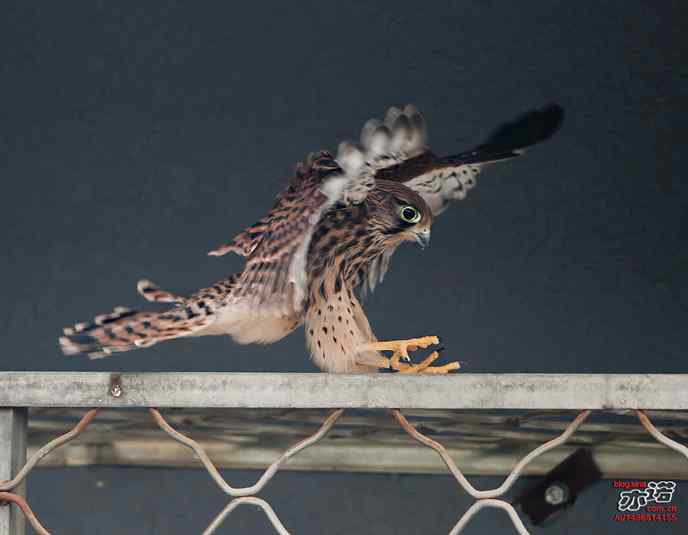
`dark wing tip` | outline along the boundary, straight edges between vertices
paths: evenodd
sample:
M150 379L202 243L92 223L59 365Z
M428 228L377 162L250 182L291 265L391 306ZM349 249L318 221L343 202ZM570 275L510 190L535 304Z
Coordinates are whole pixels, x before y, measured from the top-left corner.
M556 103L551 103L541 109L529 111L518 117L513 121L504 124L497 128L478 149L493 152L502 152L517 151L546 140L559 130L564 120L564 109Z
M62 351L65 355L78 355L82 354L87 355L102 350L102 347L99 341L94 337L86 333L74 333L59 337L59 344Z

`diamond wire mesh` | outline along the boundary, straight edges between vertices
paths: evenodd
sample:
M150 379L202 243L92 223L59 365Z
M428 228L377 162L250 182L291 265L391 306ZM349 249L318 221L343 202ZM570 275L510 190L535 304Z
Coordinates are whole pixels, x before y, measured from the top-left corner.
M219 512L201 535L209 535L215 533L229 515L237 508L243 505L252 505L260 508L279 535L289 535L288 531L268 502L256 496L274 476L282 465L301 451L319 442L332 428L343 413L344 409L333 410L316 432L298 442L288 449L266 469L257 481L251 486L234 488L224 479L203 448L194 440L171 427L157 409L149 408L149 413L156 424L173 439L192 450L219 488L231 498L223 510ZM398 409L391 409L391 414L404 431L419 443L436 451L460 487L476 500L461 516L448 534L457 535L483 507L501 509L508 514L516 530L523 535L529 533L513 506L500 498L509 490L528 464L544 453L566 442L584 422L592 411L584 409L569 423L560 435L536 448L521 459L499 487L487 490L478 490L468 481L442 444L428 437L413 427ZM47 443L34 454L11 480L0 482L0 501L15 505L39 535L50 535L49 531L42 525L25 499L12 491L22 482L41 459L56 449L73 440L86 429L98 414L98 408L86 412L72 429ZM688 448L670 438L657 429L644 411L636 410L636 414L642 425L654 439L688 458Z

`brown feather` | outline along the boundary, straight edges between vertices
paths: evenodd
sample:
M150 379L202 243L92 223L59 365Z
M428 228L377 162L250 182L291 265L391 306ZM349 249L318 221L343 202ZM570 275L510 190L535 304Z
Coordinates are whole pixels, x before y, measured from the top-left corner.
M92 358L104 357L114 353L150 346L162 341L182 337L199 335L203 330L211 326L217 318L216 314L234 287L237 277L232 276L204 289L188 298L173 296L178 304L174 308L161 312L149 311L135 311L122 307L117 307L112 313L99 315L91 323L82 323L64 329L64 336L59 338L60 347L65 355L86 354ZM147 281L140 281L139 288L148 288L153 285ZM163 297L162 302L166 302L169 292L163 292L156 288Z

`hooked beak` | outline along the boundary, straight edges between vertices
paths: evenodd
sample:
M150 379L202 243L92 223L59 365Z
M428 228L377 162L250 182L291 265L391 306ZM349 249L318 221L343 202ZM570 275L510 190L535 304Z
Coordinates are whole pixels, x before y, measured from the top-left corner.
M422 249L425 249L429 245L431 233L429 228L426 228L416 234L416 240Z

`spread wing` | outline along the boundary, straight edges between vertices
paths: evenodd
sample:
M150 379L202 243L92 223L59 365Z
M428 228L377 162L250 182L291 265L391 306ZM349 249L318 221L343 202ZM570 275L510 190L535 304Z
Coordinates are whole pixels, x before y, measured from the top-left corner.
M484 142L473 148L455 155L442 157L435 154L428 148L425 122L419 111L411 104L402 109L390 107L384 120L370 119L363 128L359 144L343 143L340 147L338 159L352 161L352 166L379 179L398 181L415 190L423 197L435 216L443 212L452 201L464 199L468 191L475 186L477 176L484 166L520 156L526 148L545 140L557 131L563 120L563 109L554 103L541 109L528 112L494 130ZM382 282L394 250L389 251L372 261L364 275L363 288L373 290L378 282Z
M285 191L280 194L269 214L239 234L230 242L209 253L216 257L233 251L248 259L230 299L233 306L249 308L256 316L275 315L289 315L300 312L306 291L306 260L311 237L323 214L336 204L356 204L363 201L378 179L396 180L417 191L426 201L435 215L441 213L450 201L464 198L467 191L475 185L475 177L484 165L516 157L527 147L551 136L560 127L564 112L557 104L528 113L494 131L485 142L472 149L453 156L440 157L429 151L424 120L416 108L408 104L404 109L390 108L383 122L373 119L364 124L359 144L347 142L340 144L336 159L326 152L316 153L297 169L296 176ZM372 289L385 275L393 250L372 264L366 275L366 285Z
M313 232L324 213L337 203L348 204L362 202L374 185L374 177L351 167L351 161L344 167L327 152L312 154L306 162L298 167L296 175L289 185L277 198L272 210L255 225L242 232L233 241L208 254L219 256L231 250L247 257L246 263L228 303L237 308L245 307L255 316L289 316L301 310L306 290L306 264L308 249Z
M530 111L499 127L480 145L455 155L442 157L436 155L427 147L427 133L424 120L416 108L410 105L402 109L390 108L383 122L373 119L367 122L362 131L359 145L344 143L340 148L340 155L343 147L348 158L365 162L359 168L374 175L375 179L397 180L418 192L425 200L435 215L442 213L451 201L464 199L469 190L475 186L477 176L484 166L517 157L528 147L546 139L558 130L563 120L563 109L554 103L539 110Z

